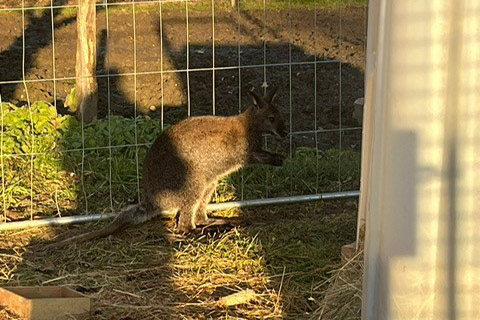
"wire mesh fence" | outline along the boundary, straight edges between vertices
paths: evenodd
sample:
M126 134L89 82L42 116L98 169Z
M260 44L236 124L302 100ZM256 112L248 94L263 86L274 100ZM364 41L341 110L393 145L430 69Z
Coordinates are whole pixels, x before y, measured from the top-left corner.
M127 203L138 201L141 195L140 181L142 161L148 147L163 129L187 117L212 114L222 116L239 114L250 105L246 92L254 88L260 91L272 85L281 88L275 105L288 116L289 136L284 142L265 135L265 147L290 155L283 168L251 167L231 176L220 184L213 201L219 203L235 201L250 205L280 203L288 197L290 202L318 199L327 194L335 198L358 195L361 133L361 122L353 116L354 100L363 96L363 80L366 26L366 1L266 1L237 1L233 8L230 1L207 0L97 1L96 16L98 120L92 124L84 124L73 117L75 95L71 90L78 78L75 73L77 0L20 1L0 1L3 28L0 54L1 118L2 215L5 222L68 215L111 213Z

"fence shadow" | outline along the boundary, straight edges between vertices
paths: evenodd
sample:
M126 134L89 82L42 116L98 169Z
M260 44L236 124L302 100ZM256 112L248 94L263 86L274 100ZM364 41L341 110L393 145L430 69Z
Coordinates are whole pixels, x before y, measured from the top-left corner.
M254 318L259 315L244 314L242 309L217 307L212 301L232 292L252 286L257 290L267 287L270 295L260 300L275 317L298 319L314 308L304 292L299 293L300 282L294 277L306 268L311 274L322 268L338 253L339 246L354 240L354 215L345 214L339 204L330 207L310 206L303 213L298 206L284 208L265 208L238 213L250 227L241 226L231 231L204 237L193 237L180 244L170 244L164 235L172 228L168 222L156 221L105 239L68 248L41 256L34 250L44 242L58 236L68 236L94 228L100 228L103 223L36 230L17 242L6 239L2 247L19 252L3 262L8 268L9 284L58 284L71 285L95 298L93 319L105 317L177 319L189 312L201 318L230 315ZM293 45L271 30L278 41L268 45L268 54L280 58L270 66L263 68L263 45L258 43L259 24L250 13L243 16L257 27L242 26L243 39L254 39L240 46L221 40L214 44L216 66L228 67L213 72L209 66L213 53L212 44L200 38L201 28L191 34L192 40L187 46L176 39L183 31L184 20L175 16L164 18L168 28L161 28L156 14L142 13L138 28L136 86L131 75L132 67L129 61L132 50L130 38L131 23L123 23L107 37L107 31L100 28L97 62L99 109L99 118L117 114L131 119L134 114L147 114L167 124L174 124L188 115L208 114L233 115L249 106L245 93L253 87L259 87L265 80L282 88L277 101L283 113L291 111L292 132L316 128L330 130L317 139L311 134L300 135L281 145L269 140L269 147L287 150L287 146L309 146L326 149L338 146L341 136L344 143L359 146L360 133L342 135L335 129L356 126L352 117L354 99L363 95L363 71L350 63L340 63L335 56L313 55L300 46ZM74 150L83 161L75 163L64 156L63 169L82 174L75 177L78 186L73 213L109 211L128 201L135 202L136 176L135 168L128 172L128 185L113 185L120 195L114 196L114 206L105 205L112 188L106 180L90 189L88 185L95 176L96 161L106 164L112 156L101 140L93 141L89 148L100 150ZM342 219L336 220L344 229L339 236L324 228L325 217L313 221L322 207L341 214ZM223 265L227 270L219 271L211 266L225 258L224 248L243 250L247 265ZM145 147L114 145L118 153L139 154L138 163L143 161ZM191 24L200 26L209 22L200 16L191 18ZM327 242L320 257L312 261L315 248ZM159 65L159 43L163 43L163 66ZM12 100L15 90L7 91L1 97ZM49 17L40 23L46 30L51 28ZM67 81L60 81L58 87L62 90L72 85ZM149 42L157 45L155 54L146 49ZM238 62L239 52L241 65L253 67L227 68ZM117 19L124 20L131 14L119 12ZM139 139L148 143L141 130L136 133ZM218 23L228 23L228 17L218 17ZM289 53L295 60L293 65L287 66ZM160 70L168 71L162 75L147 72ZM43 40L39 50L49 45L47 40ZM188 274L193 282L185 282L184 274ZM4 53L13 59L17 52ZM295 63L321 61L316 66L312 63ZM32 65L33 53L27 65ZM254 277L257 271L263 277ZM208 276L196 278L200 273ZM249 262L254 252L256 258ZM218 261L209 260L209 255Z
M25 11L25 28L22 34L14 39L8 47L0 52L0 81L15 81L22 80L23 76L23 64L26 77L34 67L38 67L36 60L40 51L49 47L52 42L52 21L60 16L60 10L53 10L53 17L49 9L43 10L31 10ZM2 85L0 88L3 101L17 101L21 104L26 104L26 94L24 91L22 83L10 85ZM53 28L57 29L73 22L76 18L67 16L58 21L53 22ZM5 20L5 23L11 23L15 25L14 21L20 19L22 22L20 13L12 13L9 20ZM66 4L67 0L59 0L54 3L59 6ZM24 99L20 98L16 92L19 88ZM53 65L50 59L48 68L53 71ZM53 78L53 72L50 74L46 74L45 76ZM3 16L7 17L9 13L2 13ZM53 99L54 96L52 92L49 96ZM23 54L23 48L25 48L25 54ZM53 88L46 89L52 90Z

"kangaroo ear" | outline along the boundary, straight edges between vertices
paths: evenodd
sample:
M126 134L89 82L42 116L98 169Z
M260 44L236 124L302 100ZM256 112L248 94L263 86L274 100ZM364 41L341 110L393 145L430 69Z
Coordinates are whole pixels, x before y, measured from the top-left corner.
M257 95L254 91L248 91L249 96L252 98L252 102L253 102L255 108L262 108L263 104L263 99Z
M264 97L263 99L267 102L271 104L276 97L276 95L278 87L274 86L272 86L268 91Z

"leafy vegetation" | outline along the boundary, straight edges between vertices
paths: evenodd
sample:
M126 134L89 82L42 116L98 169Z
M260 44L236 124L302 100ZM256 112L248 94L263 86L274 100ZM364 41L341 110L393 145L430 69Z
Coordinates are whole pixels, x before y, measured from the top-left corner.
M80 205L85 208L91 196L102 200L90 209L101 210L110 209L110 180L112 185L112 193L117 194L121 204L136 188L137 174L136 153L140 164L146 152L146 146L135 147L135 127L137 127L138 144L144 144L152 141L160 132L160 127L156 121L148 117L140 117L135 120L116 116L112 116L82 128L82 124L71 116L62 116L57 114L55 107L45 102L37 102L28 107L19 107L6 103L1 104L2 128L1 144L2 160L2 186L5 195L0 204L8 210L17 211L17 215L43 214L47 215L73 209Z
M51 215L73 211L77 212L92 211L98 212L115 210L131 201L136 201L138 193L138 178L141 174L142 165L148 146L161 132L159 121L144 115L135 119L112 116L99 120L94 124L84 126L72 116L58 115L54 106L44 102L36 102L29 107L19 107L6 103L1 104L2 128L1 144L2 160L2 185L4 196L0 204L6 208L9 216ZM253 166L228 177L219 184L215 201L226 201L242 198L250 199L266 196L267 192L269 197L332 191L338 190L339 185L349 189L358 187L359 153L348 150L341 151L334 149L323 151L310 148L298 148L282 168L268 168L261 166ZM338 171L340 159L343 165L340 176Z

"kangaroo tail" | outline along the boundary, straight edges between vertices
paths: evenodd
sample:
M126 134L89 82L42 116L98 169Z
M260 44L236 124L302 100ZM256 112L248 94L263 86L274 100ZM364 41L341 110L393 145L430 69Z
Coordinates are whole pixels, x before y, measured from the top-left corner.
M123 209L109 225L102 229L86 233L46 245L48 249L60 248L69 245L83 242L108 236L117 232L123 230L132 225L144 222L149 219L147 217L148 204L144 203L134 205L130 205Z

